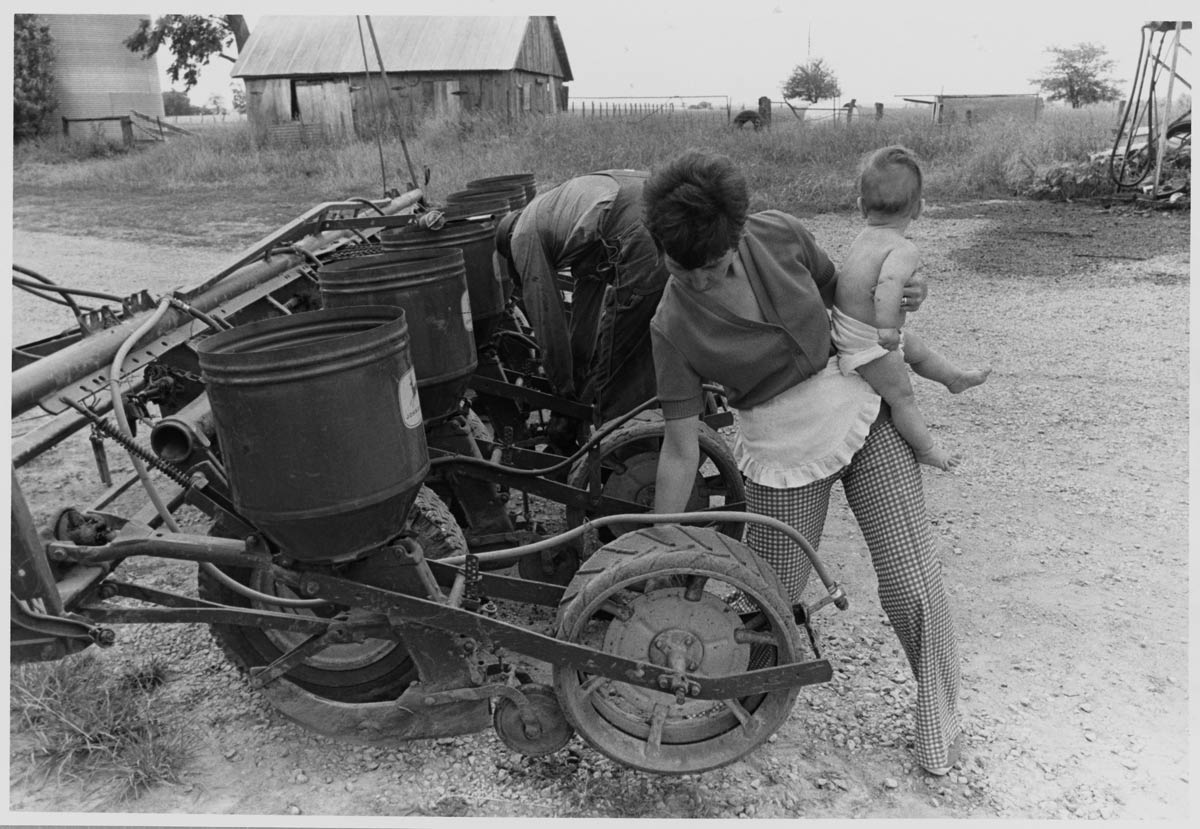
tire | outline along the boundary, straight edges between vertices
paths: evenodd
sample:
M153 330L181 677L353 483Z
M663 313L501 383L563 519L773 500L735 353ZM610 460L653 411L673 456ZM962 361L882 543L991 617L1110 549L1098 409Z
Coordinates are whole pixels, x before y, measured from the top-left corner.
M308 692L326 699L349 703L379 702L397 698L419 675L403 643L391 640L370 639L365 642L331 646L310 657L286 674L286 678ZM439 497L423 485L409 513L408 530L420 544L426 558L432 559L465 553L468 547L459 525ZM240 625L213 624L211 628L212 635L230 661L243 671L268 664L304 640L304 635L275 631ZM336 605L314 609L288 609L263 603L241 595L201 568L198 579L199 596L203 599L234 607L268 609L329 617L347 609ZM227 575L259 592L295 598L295 594L282 585L265 583L249 570L224 569ZM215 525L210 534L223 535Z
M650 410L639 414L601 441L598 456L586 455L574 464L568 478L569 485L587 490L598 461L602 490L637 502L649 509L653 507L654 478L664 433L665 423L659 410ZM716 498L731 510L743 510L745 503L744 482L730 449L720 434L704 423L699 423L699 440L701 466L697 473L697 482L687 506L689 511L716 506ZM598 529L598 540L603 544L641 525L612 525ZM570 508L566 511L567 527L576 527L594 515L585 510ZM718 526L719 532L740 539L744 523L726 522Z
M602 548L585 561L564 594L558 613L558 638L599 647L607 653L646 660L655 658L653 644L665 637L686 635L689 649L698 641L697 651L687 653L689 673L714 676L798 661L804 648L777 577L742 563L754 554L737 541L709 529L668 525L636 530ZM613 760L644 771L667 774L698 773L733 763L763 743L786 721L799 691L798 687L751 694L735 701L686 700L682 705L666 693L588 675L587 671L557 664L554 669L554 687L568 722L589 744ZM727 606L727 597L733 592L749 598L758 610L751 623ZM748 624L754 624L756 644L730 645ZM630 614L624 619L613 608L622 608Z
M742 110L733 120L733 124L740 129L748 125L752 126L755 131L759 131L763 125L763 120L761 114L754 110Z

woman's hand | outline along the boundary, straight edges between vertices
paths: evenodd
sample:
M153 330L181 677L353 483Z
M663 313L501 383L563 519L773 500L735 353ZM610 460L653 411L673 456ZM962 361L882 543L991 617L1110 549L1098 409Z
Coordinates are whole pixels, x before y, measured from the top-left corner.
M917 311L927 296L927 285L925 279L915 270L905 281L902 293L900 310L906 313Z

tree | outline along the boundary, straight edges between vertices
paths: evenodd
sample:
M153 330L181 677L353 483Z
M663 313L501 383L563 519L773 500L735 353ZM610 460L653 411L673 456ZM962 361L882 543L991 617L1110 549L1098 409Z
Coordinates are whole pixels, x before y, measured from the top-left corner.
M125 47L147 59L155 54L165 42L173 55L173 61L167 68L167 74L173 83L179 83L182 75L185 92L197 84L199 70L214 56L234 62L237 58L225 52L233 45L239 53L251 33L242 15L163 15L152 24L147 18L141 21L138 29L124 41Z
M1079 43L1074 48L1050 47L1046 51L1054 55L1054 61L1045 71L1045 75L1030 80L1048 94L1049 101L1066 100L1074 110L1088 104L1118 100L1122 97L1121 93L1105 75L1114 65L1103 47L1092 43Z
M55 50L53 38L47 25L42 24L36 14L14 14L14 140L38 136L50 130L47 118L58 106L54 87Z
M797 65L783 85L782 94L785 99L799 98L814 104L820 100L839 97L841 92L836 76L820 57L801 65Z
M223 97L217 93L212 93L206 102L205 109L209 112L216 115L225 115L229 111L225 108Z
M235 112L241 114L246 114L246 101L243 87L239 86L232 86L232 107Z
M170 116L190 115L199 113L199 109L191 104L189 97L185 92L175 90L171 90L162 93L165 115Z

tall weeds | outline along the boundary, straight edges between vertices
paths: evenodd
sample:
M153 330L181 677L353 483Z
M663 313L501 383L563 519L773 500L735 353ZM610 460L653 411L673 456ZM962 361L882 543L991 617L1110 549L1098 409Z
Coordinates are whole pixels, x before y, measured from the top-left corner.
M590 170L618 167L650 169L687 147L701 147L729 154L744 168L750 182L756 209L770 206L798 213L847 208L854 203L854 180L860 158L869 150L891 143L904 143L924 160L929 198L943 200L1012 195L1008 172L1016 161L1028 167L1080 160L1111 145L1112 112L1106 110L1050 110L1035 124L996 117L973 126L930 124L924 110L900 110L880 120L863 118L851 123L803 123L779 114L770 130L737 129L718 119L677 114L604 119L573 116L523 119L512 124L495 117L437 118L415 125L403 143L392 133L378 146L374 140L350 141L292 150L256 146L245 124L130 151L90 151L55 141L18 145L15 152L14 186L167 191L267 190L316 202L380 191L385 180L389 189L405 189L414 176L432 199L461 188L470 179L513 172L534 172L542 188Z
M78 784L81 804L108 807L135 797L159 782L176 782L191 753L189 739L154 693L165 679L163 666L152 660L114 675L105 670L90 652L56 662L14 665L10 679L10 757L14 776L35 782L49 778Z

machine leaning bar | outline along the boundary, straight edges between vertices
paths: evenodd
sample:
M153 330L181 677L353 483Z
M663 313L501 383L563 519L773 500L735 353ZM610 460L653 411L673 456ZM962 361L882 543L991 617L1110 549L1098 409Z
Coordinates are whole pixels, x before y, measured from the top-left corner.
M576 733L617 762L656 773L681 774L724 765L754 749L782 724L800 687L832 676L810 622L813 613L830 602L843 609L847 599L798 532L774 519L744 514L736 497L718 509L649 516L641 478L622 479L625 469L645 470L658 431L641 407L596 431L572 457L468 432L469 405L432 425L414 411L404 310L380 305L319 310L314 264L378 231L432 220L403 213L421 202L417 192L381 204L362 200L324 205L254 245L213 278L159 302L123 302L123 315L97 315L100 326L71 332L14 351L14 415L39 406L53 418L19 438L12 476L12 657L18 661L60 659L92 645L113 645L118 624L202 623L282 713L323 734L377 744L478 731L490 723L509 747L534 756L554 752ZM40 532L17 479L17 468L88 424L170 480L154 504L128 517L105 511L137 478L114 483L90 506L64 509ZM548 497L583 519L561 534L530 530L463 534L452 511L422 482L425 475L462 502L505 485ZM739 541L708 526L739 527L748 520L769 524L793 537L809 555L829 594L812 607L788 605L776 576ZM134 556L193 562L200 566L198 596L170 592L122 578L121 564ZM568 547L590 552L557 579L517 578L492 571ZM182 503L196 507L214 522L208 535L172 531L171 511ZM537 632L504 612L532 605L558 609L554 633ZM129 412L149 422L148 403L160 409L148 450L128 430ZM529 405L574 406L520 382ZM305 458L330 456L315 486L305 484ZM355 400L372 416L328 429ZM297 434L301 452L271 432L276 423ZM507 394L503 383L482 382L483 393ZM376 397L354 398L339 408L341 396L367 389ZM392 475L392 458L402 458L407 468ZM604 542L594 551L581 542L598 537ZM260 413L273 405L289 419Z

